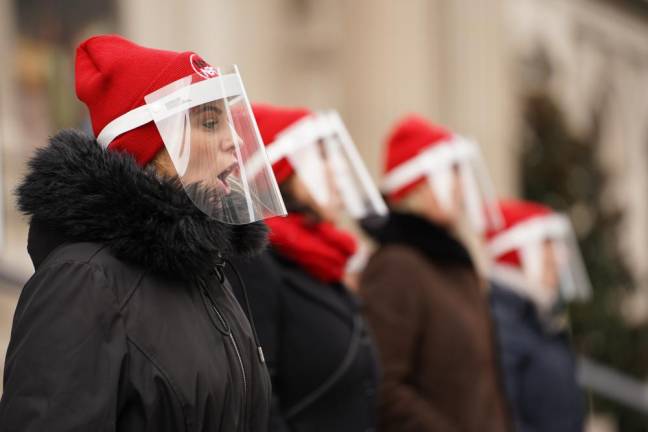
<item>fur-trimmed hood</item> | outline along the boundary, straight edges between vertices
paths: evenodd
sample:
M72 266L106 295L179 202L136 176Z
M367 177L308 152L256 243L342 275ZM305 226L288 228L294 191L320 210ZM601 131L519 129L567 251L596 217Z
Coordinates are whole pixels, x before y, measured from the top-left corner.
M36 221L50 227L70 241L85 241L105 243L117 258L142 266L154 272L191 277L203 275L211 271L221 257L243 257L255 255L265 247L267 240L267 227L261 222L245 225L228 225L212 219L195 207L177 179L162 178L151 169L138 166L133 158L125 153L106 151L92 138L76 130L64 130L54 136L46 147L38 150L28 165L28 172L16 191L19 210L30 217L32 224Z
M452 263L468 267L473 267L473 262L467 249L453 236L448 229L414 214L395 211L391 211L388 217L366 219L362 222L362 226L366 233L379 243L383 245L394 244L403 244L408 245L418 250L433 261L447 263Z

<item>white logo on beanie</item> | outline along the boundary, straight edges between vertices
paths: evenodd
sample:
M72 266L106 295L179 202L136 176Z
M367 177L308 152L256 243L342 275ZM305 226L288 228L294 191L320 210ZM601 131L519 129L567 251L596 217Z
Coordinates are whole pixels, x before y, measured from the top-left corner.
M197 74L206 79L214 77L218 75L217 69L209 64L196 54L192 54L190 57L190 62L193 69Z

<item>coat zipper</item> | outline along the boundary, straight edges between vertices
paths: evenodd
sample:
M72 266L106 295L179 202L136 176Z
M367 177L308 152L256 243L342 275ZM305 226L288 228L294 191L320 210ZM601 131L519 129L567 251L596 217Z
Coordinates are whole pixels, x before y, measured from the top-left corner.
M219 320L227 332L227 335L231 342L234 348L241 372L243 385L243 395L242 418L242 425L244 425L246 421L247 411L247 376L238 344L229 324L216 306L215 303L209 294L206 287L204 287L205 296L206 296L213 310L216 314Z
M222 323L228 330L228 335L233 345L238 360L242 375L243 381L244 392L244 396L247 400L247 379L245 370L244 366L237 342L229 326L220 312L212 302L212 307Z

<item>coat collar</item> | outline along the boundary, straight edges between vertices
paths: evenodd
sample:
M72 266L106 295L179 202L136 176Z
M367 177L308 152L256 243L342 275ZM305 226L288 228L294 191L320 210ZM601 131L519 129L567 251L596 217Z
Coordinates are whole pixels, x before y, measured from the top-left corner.
M153 170L139 167L131 156L122 152L105 151L93 139L78 131L64 130L53 137L47 146L38 150L28 165L28 172L16 190L18 209L30 218L30 239L29 252L36 267L52 249L64 242L91 241L105 244L117 258L141 266L152 272L190 277L207 275L221 257L252 256L264 249L267 241L267 229L263 223L254 223L247 225L229 225L213 220L194 206L178 180L158 176Z
M392 211L386 219L369 221L363 224L363 228L382 245L397 244L405 244L418 250L433 261L451 263L473 268L473 264L467 249L453 236L448 229L411 213L396 212Z

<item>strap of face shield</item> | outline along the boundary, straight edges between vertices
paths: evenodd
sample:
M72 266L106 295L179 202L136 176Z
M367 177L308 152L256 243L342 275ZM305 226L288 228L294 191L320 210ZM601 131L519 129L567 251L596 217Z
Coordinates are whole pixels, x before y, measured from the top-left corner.
M214 78L205 80L192 85L196 88L200 87L205 90L198 89L195 93L207 95L202 99L194 98L191 102L185 101L177 104L171 109L167 108L177 99L182 99L179 94L171 94L183 90L188 93L188 86L191 81L191 77L185 77L166 87L173 90L168 96L154 104L145 104L130 111L114 119L101 130L96 139L103 148L107 148L113 140L124 133L144 125L156 119L160 120L164 116L170 116L188 107L189 102L192 106L197 106L215 99L221 99L242 93L243 89L240 85L240 80L237 74L228 74ZM229 95L223 92L228 88Z

